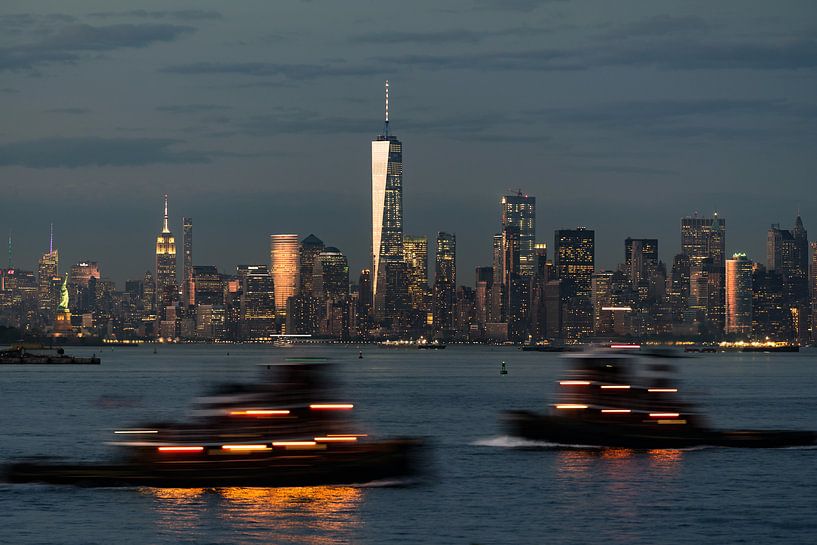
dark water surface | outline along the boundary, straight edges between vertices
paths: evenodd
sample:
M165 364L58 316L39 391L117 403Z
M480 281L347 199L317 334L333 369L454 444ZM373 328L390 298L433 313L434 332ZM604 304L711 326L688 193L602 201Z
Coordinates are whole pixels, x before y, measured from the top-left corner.
M110 455L111 430L145 421L184 419L191 400L217 381L251 381L258 373L257 365L297 355L328 356L339 362L338 375L363 427L376 436L425 436L433 445L433 474L426 484L400 488L350 487L268 489L85 489L36 485L0 485L0 544L231 543L235 544L412 543L630 544L637 543L817 543L817 449L745 450L710 448L682 451L520 449L498 428L497 413L510 408L543 409L563 366L558 356L498 348L450 347L443 351L364 349L364 360L357 360L357 348L314 347L296 348L181 346L160 348L156 356L148 347L104 349L102 366L0 366L0 463L22 456L59 455L82 459L101 459ZM798 354L762 355L720 354L680 360L682 388L721 427L817 429L817 353L805 351ZM499 364L508 363L509 375L499 376Z

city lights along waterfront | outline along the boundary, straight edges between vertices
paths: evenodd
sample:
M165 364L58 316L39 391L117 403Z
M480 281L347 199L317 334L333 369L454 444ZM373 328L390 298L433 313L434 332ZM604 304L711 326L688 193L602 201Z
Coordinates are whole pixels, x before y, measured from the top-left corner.
M234 271L219 271L215 266L197 264L193 238L193 218L183 217L182 264L178 263L176 238L170 228L172 203L165 193L161 229L155 240L155 262L142 275L134 274L122 289L104 275L104 261L83 261L65 266L54 243L53 224L49 246L34 271L12 264L13 246L9 237L9 266L0 270L0 321L5 339L57 340L62 343L158 341L167 342L270 342L283 336L350 342L396 340L483 343L516 343L553 347L595 342L720 343L722 347L797 347L811 344L817 337L817 266L802 218L797 214L790 230L773 223L766 233L766 257L727 250L727 220L716 212L709 216L693 214L680 218L680 246L631 232L622 240L623 258L615 270L596 267L596 231L590 227L556 228L550 248L548 235L537 232L537 197L520 190L498 195L495 220L499 232L484 241L486 264L473 271L457 270L457 237L442 224L434 242L434 278L429 278L429 238L404 232L404 214L422 214L420 210L404 210L404 192L412 189L403 179L403 145L390 126L390 86L386 81L383 128L371 144L371 263L361 270L351 270L348 258L329 236L330 247L314 234L274 233L269 235L269 262L237 264ZM66 268L69 306L57 308ZM100 251L89 245L88 254Z

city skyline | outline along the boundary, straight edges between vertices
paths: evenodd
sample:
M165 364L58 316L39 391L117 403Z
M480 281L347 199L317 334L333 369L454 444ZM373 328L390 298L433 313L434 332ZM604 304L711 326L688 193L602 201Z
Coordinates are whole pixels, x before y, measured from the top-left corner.
M793 215L798 206L807 222L817 205L807 188L814 165L814 66L809 24L815 6L801 1L781 6L725 1L711 7L657 1L640 7L570 2L522 2L509 6L474 0L454 1L450 12L431 2L395 19L389 5L367 6L365 19L357 16L362 5L328 6L305 2L281 8L259 4L246 11L219 3L152 3L140 13L124 2L60 4L60 9L10 2L0 8L0 20L16 31L4 34L3 78L4 126L16 128L0 136L0 169L11 190L0 228L13 232L16 262L33 265L43 252L51 219L64 261L96 260L120 284L153 260L143 241L155 235L155 197L167 192L174 204L171 229L182 237L181 216L196 220L197 261L226 269L236 263L265 262L265 237L272 233L316 233L344 250L354 271L368 265L370 249L359 233L368 231L369 160L366 141L380 129L382 80L390 79L396 112L394 127L406 148L405 232L433 239L439 229L457 234L460 270L485 264L484 238L495 233L495 225L475 225L472 219L493 216L496 198L516 186L539 199L539 233L583 225L598 232L598 265L611 269L619 259L620 238L659 238L664 250L675 237L675 218L698 211L730 218L729 251L763 256L763 243L755 234ZM321 161L312 160L313 149L321 149ZM282 38L294 45L282 51Z

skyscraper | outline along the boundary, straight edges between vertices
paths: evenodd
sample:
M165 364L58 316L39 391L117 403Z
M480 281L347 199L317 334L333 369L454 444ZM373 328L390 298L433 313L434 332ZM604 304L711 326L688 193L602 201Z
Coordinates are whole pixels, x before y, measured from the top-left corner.
M439 232L437 237L435 282L434 287L434 314L433 321L435 330L441 332L450 332L454 327L454 309L456 301L456 235L444 232Z
M299 238L297 234L275 234L270 236L270 272L274 282L275 302L275 307L281 315L285 314L287 299L298 293L300 251Z
M656 270L658 265L658 239L634 239L628 237L625 241L625 268L630 280L634 285L644 280L649 280L652 275Z
M767 237L767 267L769 271L780 276L783 288L783 303L792 315L792 322L795 332L795 337L801 342L806 342L808 338L809 304L809 249L807 233L803 225L802 220L798 214L793 230L780 229L779 225L775 224L769 229Z
M277 303L273 276L269 274L267 267L262 265L238 266L238 275L241 280L241 297L240 301L241 313L241 336L245 339L255 339L268 337L275 332L275 323ZM295 242L297 246L297 235Z
M393 322L400 319L407 309L408 303L407 281L403 256L403 233L402 178L403 172L402 143L394 136L389 134L389 88L387 80L386 85L385 117L384 132L371 142L372 161L371 165L372 181L372 262L373 280L372 284L375 318L380 321Z
M520 191L515 195L506 195L501 197L501 223L503 229L508 226L513 226L517 228L519 233L519 274L523 276L533 276L535 272L535 252L534 248L536 236L536 202L535 197L524 194Z
M183 305L187 305L191 306L196 304L195 297L195 292L193 284L193 259L192 255L193 245L193 233L192 218L183 217L183 293L182 297Z
M164 211L162 232L157 235L155 254L156 312L160 316L164 315L166 307L173 305L176 299L177 288L176 267L176 252L175 239L169 228L168 215L168 195L164 194Z
M594 231L580 227L572 230L559 230L555 231L554 254L554 268L561 282L561 297L563 298L562 335L567 340L575 341L591 335L593 330L593 312L591 299L592 289L592 277L594 270Z
M712 326L710 332L715 335L723 330L725 309L724 293L726 220L714 213L712 218L702 218L695 215L681 219L681 240L682 252L690 258L690 280L698 285L690 287L691 305L695 301L699 308L701 316ZM703 296L704 279L706 279L707 290L706 297Z
M313 269L316 259L324 249L324 243L317 237L313 234L311 234L301 241L299 252L299 283L298 294L313 296Z
M54 249L53 244L53 224L51 224L49 251L41 257L38 264L37 285L37 297L38 307L43 316L49 324L53 320L55 312L57 308L57 293L54 288L54 283L55 279L60 280L59 273L59 262L58 251Z
M424 236L410 236L406 235L403 239L403 247L404 259L407 269L408 292L412 309L421 311L425 310L428 290L428 239Z
M319 254L314 263L313 276L313 294L322 303L326 301L343 301L349 296L349 268L346 256L336 247L327 247Z
M194 266L192 276L192 285L194 289L193 297L196 305L224 306L225 290L224 279L215 266L209 265L204 266Z
M735 253L731 259L726 260L726 271L725 332L729 334L736 334L746 337L752 334L752 304L753 294L752 289L753 263L742 253Z

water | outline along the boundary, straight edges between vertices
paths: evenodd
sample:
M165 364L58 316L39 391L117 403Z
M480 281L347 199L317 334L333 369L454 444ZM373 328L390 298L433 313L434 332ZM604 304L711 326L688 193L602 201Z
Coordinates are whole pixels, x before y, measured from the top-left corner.
M365 347L363 360L357 360L357 347L314 347L289 349L243 346L180 346L160 348L155 356L148 347L104 349L102 366L0 366L0 463L20 456L59 455L96 460L110 455L111 430L146 420L183 419L190 400L216 381L252 381L259 365L302 354L331 357L340 363L338 373L362 423L376 436L425 436L435 447L427 483L408 487L342 487L270 489L84 489L38 485L0 485L0 544L169 544L478 543L630 544L639 543L815 543L817 532L817 449L749 450L707 448L682 451L650 451L549 448L505 437L496 420L501 409L542 409L562 366L559 356L500 348L450 347L443 351L389 350ZM817 354L806 350L798 354L716 354L681 361L682 386L686 396L698 401L718 426L817 429ZM500 361L506 361L509 375L499 376Z

